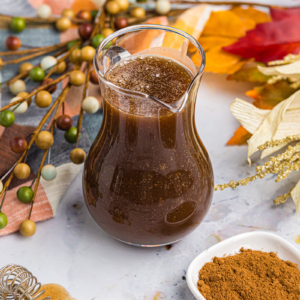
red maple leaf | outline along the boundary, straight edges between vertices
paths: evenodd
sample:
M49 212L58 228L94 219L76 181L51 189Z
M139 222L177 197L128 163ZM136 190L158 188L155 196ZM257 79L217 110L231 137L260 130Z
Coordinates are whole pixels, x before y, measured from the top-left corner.
M240 38L237 42L229 46L223 47L223 50L233 54L239 55L244 58L253 58L257 61L267 63L274 60L281 59L289 53L300 53L300 19L292 18L287 19L283 19L279 21L275 21L271 22L258 24L255 29L248 31L245 37Z
M300 8L283 9L275 8L270 8L270 14L272 18L273 21L277 21L290 19L292 18L299 19L300 21Z

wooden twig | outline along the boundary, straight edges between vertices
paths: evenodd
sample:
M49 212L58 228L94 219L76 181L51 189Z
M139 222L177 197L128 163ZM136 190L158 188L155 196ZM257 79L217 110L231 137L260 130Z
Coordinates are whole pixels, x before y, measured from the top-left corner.
M86 78L85 85L83 91L82 99L81 103L81 107L79 116L77 124L77 137L76 144L75 148L77 148L78 143L80 135L81 127L82 127L83 113L82 104L83 100L87 97L87 93L89 82L90 76L90 72L92 64L90 61L88 64Z
M29 71L18 74L14 77L6 82L5 81L5 85L0 91L1 92L5 89L11 84L18 80L19 79L24 78L28 76L30 71ZM74 45L66 54L59 59L57 64L66 59L75 48L76 47L82 43L82 41L80 41ZM65 49L63 49L58 51L52 56L57 57L65 52ZM53 68L45 77L45 78L49 78L53 73L56 69ZM37 64L37 65L33 67L40 67L40 64ZM4 83L3 81L2 85Z
M51 49L55 50L65 46L71 41L67 41L69 42L65 42L57 44L41 47L37 47L29 49L20 50L16 51L8 51L0 52L0 55L1 57L6 56L12 55L12 56L29 54L46 50L51 50Z
M52 24L56 23L57 20L61 18L59 17L51 17L47 19L43 19L36 17L30 17L22 16L23 19L28 23L47 24ZM89 23L92 21L76 18L69 18L72 22L77 24L89 22ZM2 14L0 14L1 19L2 18L6 18L7 20L11 20L14 16Z
M70 87L71 86L67 85L48 111L44 116L40 122L37 128L33 131L30 142L28 144L27 148L23 153L16 163L18 164L19 163L24 159L28 152L34 142L37 135L53 112L55 108L64 97L66 97ZM2 196L7 189L13 177L13 172L12 172L4 185L3 189L0 193L0 197L2 197Z
M66 52L61 58L57 60L57 64L51 69L45 77L45 79L49 78L56 70L58 64L66 59L76 47L82 44L82 41L81 40L79 41L71 47L71 49Z
M29 60L42 55L55 51L57 48L55 49L48 49L37 52L34 53L27 56L23 56L23 57L7 61L2 62L1 65L2 66L13 64L17 64L24 61Z
M48 154L50 148L49 148L44 151L44 152L39 168L36 176L34 192L31 204L30 212L29 214L29 218L30 220L33 208L34 201L36 197L39 184L41 175L41 171L43 167ZM54 134L54 130L56 121L62 104L65 100L70 87L69 83L66 88L61 94L61 96L58 105L56 109L55 115L52 121L51 127L50 131L52 135Z
M25 97L21 98L20 99L13 102L1 108L0 112L4 110L8 109L13 106L22 102L30 98L40 91L43 90L44 90L48 87L58 83L64 79L65 78L69 76L69 74L73 71L69 71L61 76L55 80L54 80L47 84L41 86L33 91L33 92L29 94Z

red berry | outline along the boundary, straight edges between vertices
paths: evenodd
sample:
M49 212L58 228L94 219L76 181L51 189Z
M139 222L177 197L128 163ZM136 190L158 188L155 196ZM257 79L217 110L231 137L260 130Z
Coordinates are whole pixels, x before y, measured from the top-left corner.
M90 82L94 84L98 84L98 79L97 74L95 70L92 70L90 73Z
M46 88L45 90L49 92L51 94L55 92L57 88L57 85L55 84L53 85L52 85ZM50 78L46 78L48 79L44 79L42 83L42 85L46 85L52 82L54 80Z
M16 153L20 153L25 151L27 147L27 141L22 137L14 137L10 142L10 147L12 151Z
M17 37L14 36L10 36L6 39L5 44L7 49L10 50L16 50L21 47L22 44L20 39Z
M80 24L78 28L78 32L80 36L83 40L85 40L89 39L91 35L93 30L93 26L91 24L87 23L82 23L84 24Z
M66 131L70 128L72 127L73 122L71 117L67 115L61 115L61 117L60 115L56 121L56 124L59 129L65 131Z
M117 29L121 29L127 27L128 25L128 20L124 17L120 17L116 19L115 24L115 25Z

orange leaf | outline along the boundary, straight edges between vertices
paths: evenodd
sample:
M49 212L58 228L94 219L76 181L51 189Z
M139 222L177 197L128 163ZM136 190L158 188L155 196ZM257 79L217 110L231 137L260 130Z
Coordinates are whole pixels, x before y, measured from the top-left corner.
M240 126L235 132L231 139L227 142L227 145L246 145L248 140L251 138L252 134L247 131L243 126Z
M248 60L243 60L238 56L230 54L222 50L220 46L218 46L211 49L207 52L206 53L206 57L207 61L205 70L209 72L225 74L232 74L234 73L242 67L247 61ZM195 54L192 58L195 64L194 58L195 60Z
M248 30L255 28L256 22L250 19L245 19L247 20L241 18L232 11L219 11L215 12L212 12L210 18L206 24L201 36L219 36L236 38L243 37Z
M187 10L178 17L176 21L172 26L174 28L179 29L189 34L195 38L198 39L202 31L204 24L202 24L202 19L207 12L206 7L208 6L205 4L201 4ZM185 38L179 35L175 35L174 33L167 32L164 38L163 47L168 47L180 50L183 42Z
M292 88L289 83L285 80L281 80L281 81L276 82L273 84L266 84L263 86L258 87L254 87L254 89L246 92L246 95L254 99L255 100L253 104L257 107L263 109L271 109L279 103L289 97L299 89Z
M241 18L245 20L251 20L255 22L256 24L263 23L271 21L271 19L269 15L268 14L255 9L254 8L250 6L249 8L245 9L240 6L238 6L233 8L232 7L231 11Z
M199 41L204 50L205 51L209 50L214 47L219 46L223 47L234 43L238 40L235 38L231 38L219 36L201 36L198 41Z

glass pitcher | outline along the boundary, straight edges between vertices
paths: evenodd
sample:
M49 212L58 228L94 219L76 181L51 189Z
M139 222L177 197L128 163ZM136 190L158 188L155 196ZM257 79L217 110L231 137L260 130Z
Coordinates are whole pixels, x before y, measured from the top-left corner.
M94 65L99 81L103 102L103 119L101 128L90 150L85 163L83 175L83 188L86 204L91 215L102 229L118 240L138 246L151 247L171 244L181 239L193 231L201 223L211 204L214 184L212 168L208 154L198 135L195 124L195 107L198 90L205 64L205 54L199 43L191 36L177 29L160 25L138 25L128 27L108 36L99 46L95 54ZM123 88L108 80L106 74L117 64L127 63L128 59L142 59L153 56L175 61L191 73L191 81L187 89L182 94L177 101L170 103L148 94ZM112 57L110 48L116 45L121 47L129 52Z

